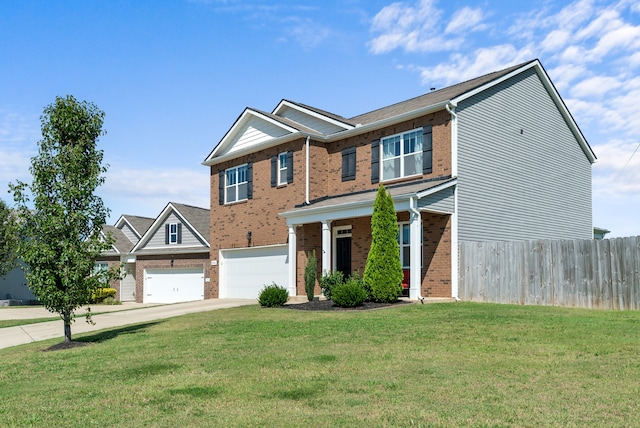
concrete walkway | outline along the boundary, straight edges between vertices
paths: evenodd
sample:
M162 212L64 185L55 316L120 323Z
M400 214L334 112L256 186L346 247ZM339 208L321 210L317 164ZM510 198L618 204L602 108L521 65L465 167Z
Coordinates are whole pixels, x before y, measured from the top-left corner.
M162 305L126 303L122 305L97 305L92 307L91 312L100 314L91 316L96 325L91 325L85 322L84 317L79 316L71 326L72 336L81 333L91 332L134 324L142 323L179 316L187 314L248 305L257 304L256 299L209 299L200 301ZM0 328L0 349L64 336L64 328L61 320L31 324L12 327ZM40 306L36 308L8 308L0 310L0 319L6 320L17 319L29 319L57 317ZM85 310L79 309L76 314L84 314Z

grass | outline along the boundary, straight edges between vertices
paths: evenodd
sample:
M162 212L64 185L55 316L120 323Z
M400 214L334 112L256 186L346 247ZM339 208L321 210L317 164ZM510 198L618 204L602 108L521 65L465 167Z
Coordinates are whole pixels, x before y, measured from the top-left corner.
M59 321L61 317L52 317L50 318L24 319L12 320L0 320L0 328L10 327L30 324L46 322L53 321ZM0 333L1 335L1 330Z
M213 426L276 426L280 427L383 426L635 426L640 420L640 347L639 338L640 312L621 312L463 303L406 306L367 312L311 312L252 306L201 313L75 338L93 343L89 346L56 352L40 352L56 340L0 350L0 423L4 426L126 426L130 427Z

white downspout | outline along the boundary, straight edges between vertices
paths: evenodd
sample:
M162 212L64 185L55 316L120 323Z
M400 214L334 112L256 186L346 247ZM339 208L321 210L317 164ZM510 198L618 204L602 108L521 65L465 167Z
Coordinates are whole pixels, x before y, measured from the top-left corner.
M306 139L306 169L306 176L305 197L305 204L308 205L310 204L309 197L309 182L310 178L309 169L310 160L309 147L310 136L307 136Z
M416 216L418 219L419 224L421 224L421 214L417 207L417 200L412 196L409 201L409 208L412 214ZM413 254L410 256L411 266L415 269L421 269L421 267L414 267L417 266L421 266L419 254L414 257ZM419 284L417 288L418 290L417 294L417 298L424 304L424 298L421 294L421 284ZM414 276L410 275L410 291L413 284L413 277ZM410 236L415 239L420 239L420 235L416 236L412 233ZM414 230L412 226L410 226L412 231ZM424 245L421 241L419 245ZM421 274L417 276L421 277Z
M459 294L459 257L458 218L458 191L457 184L454 188L454 211L452 217L452 225L451 229L452 237L451 241L452 249L451 253L452 283L452 296L456 301L460 301ZM450 113L452 118L451 145L451 159L452 177L458 177L458 117L455 111L456 103L449 103L445 105L446 110Z

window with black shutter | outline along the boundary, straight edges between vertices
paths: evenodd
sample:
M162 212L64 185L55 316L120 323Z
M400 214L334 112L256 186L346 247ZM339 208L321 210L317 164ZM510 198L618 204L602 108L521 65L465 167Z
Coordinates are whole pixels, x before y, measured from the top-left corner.
M342 150L342 181L346 181L355 180L356 176L356 147L350 147Z

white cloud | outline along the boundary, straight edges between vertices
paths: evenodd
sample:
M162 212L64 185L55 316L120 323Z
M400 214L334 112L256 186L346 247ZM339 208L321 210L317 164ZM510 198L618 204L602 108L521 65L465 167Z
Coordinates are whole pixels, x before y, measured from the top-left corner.
M29 116L11 112L0 110L0 194L2 194L7 187L8 183L18 180L24 181L28 181L30 176L29 169L31 157L37 154L37 141L40 137L39 122L36 116ZM0 198L4 198L4 194Z
M572 34L568 31L560 29L561 30L554 30L549 33L541 43L541 49L544 51L557 51L564 46L565 46Z
M572 88L571 93L572 97L585 98L602 97L614 89L618 88L622 85L616 78L605 76L594 76L581 81Z
M422 79L422 83L431 85L436 83L441 83L447 85L464 81L476 77L520 63L532 58L532 52L526 47L521 50L517 50L514 46L507 44L479 49L468 55L456 54L452 55L449 62L440 64L434 67L424 67L420 68L420 74Z
M469 7L464 7L464 8L455 12L451 20L445 30L447 34L470 30L477 30L485 28L485 26L479 25L482 21L484 17L481 9L473 9Z

